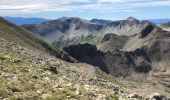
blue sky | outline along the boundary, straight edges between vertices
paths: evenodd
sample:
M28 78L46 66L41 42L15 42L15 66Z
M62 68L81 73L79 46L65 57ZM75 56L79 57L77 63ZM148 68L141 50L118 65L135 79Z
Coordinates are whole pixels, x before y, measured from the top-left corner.
M55 19L63 16L70 17L79 17L87 19L97 18L100 19L107 19L114 20L125 19L130 16L131 16L135 17L139 19L149 19L166 18L170 18L170 0L5 0L7 1L1 0L0 3L0 16L4 16L25 17L38 17L51 19Z

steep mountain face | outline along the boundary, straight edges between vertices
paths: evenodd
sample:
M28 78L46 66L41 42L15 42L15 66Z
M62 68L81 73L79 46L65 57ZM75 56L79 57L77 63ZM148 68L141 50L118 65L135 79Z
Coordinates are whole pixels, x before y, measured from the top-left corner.
M170 32L165 31L160 28L156 26L153 26L155 27L145 29L142 33L134 36L129 39L124 46L122 50L127 51L133 51L139 48L144 48L148 55L152 61L152 67L159 71L162 70L169 69L169 56L170 46L169 48L170 43L169 38L170 40ZM144 38L143 36L144 33ZM147 33L148 32L150 33Z
M163 30L170 31L170 22L165 23L159 24L159 25Z
M170 32L163 31L161 30L156 30L158 31L154 34L152 35L157 36L155 40L147 46L144 47L146 50L148 54L152 60L153 64L153 68L157 69L156 70L155 72L159 71L163 71L168 72L170 71L169 69L170 63L169 64L170 60Z
M104 33L113 33L119 35L124 35L128 36L136 34L142 32L140 31L146 27L147 26L152 24L150 22L146 20L147 21L140 21L132 17L127 18L126 20L116 21L113 22L106 27L105 26Z
M78 61L87 63L92 65L97 66L102 70L109 74L113 75L114 76L125 77L129 77L136 72L137 73L143 73L147 74L151 69L151 63L149 58L145 52L145 51L141 49L137 49L136 51L132 52L125 52L117 50L115 51L103 53L103 52L97 50L96 46L89 44L80 44L78 45L72 45L68 47L65 47L64 50L70 54L72 56L78 60Z
M100 25L96 25L89 22L85 20L78 18L71 18L69 19L64 21L58 20L51 21L44 23L32 25L24 25L23 27L29 30L34 33L38 33L36 35L40 36L41 37L45 40L49 42L50 43L54 42L56 40L63 39L61 40L71 39L72 37L79 36L87 36L89 34L93 33L97 33L101 26Z
M110 50L106 51L104 49L108 46L103 47L103 50L98 51L96 47L95 46L89 50L87 50L88 48L92 46L90 44L86 45L80 44L75 46L71 46L64 48L64 50L81 62L83 62L91 64L95 66L97 66L102 70L114 76L121 77L129 77L139 79L143 78L147 78L152 81L156 81L157 83L169 88L170 84L169 85L170 81L168 77L170 74L169 75L170 70L169 65L170 67L170 32L162 30L160 27L153 25L148 25L147 27L143 29L140 33L127 37L128 38L126 42L122 42L122 47L118 46L114 46L118 44L115 42L112 43L115 45L109 45L114 47ZM103 40L104 41L110 41L110 39L116 40L121 42L119 39L123 38L122 37L114 35L115 34L107 34ZM86 51L94 51L89 53L85 52Z
M70 40L77 38L86 37L92 36L95 37L95 40L100 38L100 42L104 35L109 33L113 33L117 35L124 35L128 36L133 35L138 33L147 26L151 24L150 22L146 21L140 21L132 17L129 17L129 18L125 20L109 22L105 21L104 22L100 20L92 20L90 21L78 18L74 17L76 18L71 18L64 20L54 20L39 24L25 25L21 26L28 30L34 33L41 38L50 43L54 43L52 44L56 47L62 45L63 42L60 41L62 41L67 42L68 40L70 44L68 45L75 44L75 42L70 42ZM78 41L77 43L77 44L83 42L76 39ZM99 23L103 23L104 24L99 24ZM87 42L90 43L92 42Z
M44 22L48 21L48 19L40 18L30 18L16 17L4 17L4 19L6 19L8 21L17 25L30 24L35 24Z
M113 51L117 49L121 50L122 49L124 44L128 41L129 37L130 36L124 36L126 35L122 36L119 36L112 33L108 34L106 34L99 45L97 45L98 50L100 50L104 52L111 51Z
M108 51L112 51L117 49L125 51L127 51L124 49L128 48L132 48L134 49L128 51L133 51L137 49L142 47L143 41L142 43L144 37L145 38L149 33L150 35L151 31L157 26L150 24L146 25L148 26L144 26L146 27L140 30L142 31L134 35L129 36L123 35L120 36L115 34L109 33L111 34L106 34L100 44L97 46L99 50L106 52ZM128 19L131 20L136 20L134 19Z
M74 62L75 62L74 59L67 54L62 51L58 49L55 49L50 45L44 41L36 37L31 33L28 31L26 31L26 30L11 23L10 23L2 18L0 18L0 37L5 39L8 40L12 41L16 43L29 49L38 50L44 51L50 53L55 56L67 61Z
M94 19L90 20L90 22L98 25L106 25L111 23L112 21L111 20L107 20L97 19Z

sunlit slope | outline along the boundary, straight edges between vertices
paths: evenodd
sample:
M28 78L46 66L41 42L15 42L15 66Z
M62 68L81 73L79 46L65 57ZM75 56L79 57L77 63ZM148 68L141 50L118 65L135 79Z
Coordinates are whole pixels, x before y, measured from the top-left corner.
M55 55L55 56L67 61L74 62L74 59L73 59L66 54L62 51L61 50L52 48L49 44L33 35L32 33L22 28L11 23L7 21L2 18L0 18L0 37L4 38L5 39L16 43L20 45L29 49L36 50L40 50L45 51L54 55Z

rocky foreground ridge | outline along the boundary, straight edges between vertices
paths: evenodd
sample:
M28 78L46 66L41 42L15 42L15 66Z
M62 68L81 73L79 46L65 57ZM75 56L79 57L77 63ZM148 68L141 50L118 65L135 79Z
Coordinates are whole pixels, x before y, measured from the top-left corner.
M104 38L103 42L109 41L115 38L122 43L113 46L112 51L105 51L99 50L95 45L87 44L83 44L75 45L64 48L69 54L68 54L63 51L53 47L45 42L37 38L29 32L2 19L0 19L0 81L0 99L5 100L35 100L64 100L62 99L71 100L106 100L144 100L142 99L151 100L155 99L158 100L166 100L170 97L169 78L170 75L169 70L169 32L159 29L159 27L149 26L145 28L138 34L128 37L122 37L128 40L122 42L117 35L109 35ZM127 46L128 44L136 39L139 42L132 42L135 44ZM128 21L137 21L134 19L129 17ZM116 47L120 47L117 50ZM123 44L123 46L119 45Z
M123 81L117 81L120 79L110 76L96 68L91 65L80 63L75 64L66 62L59 59L46 53L38 51L33 51L22 47L10 41L0 38L0 69L1 67L0 74L1 83L0 88L0 98L9 100L22 99L28 100L29 99L43 99L47 100L72 99L80 99L85 100L83 99L102 100L116 100L121 99L119 100L127 99L131 100L132 99L139 99L149 98L149 96L156 98L161 98L166 100L164 96L157 93L150 95L145 95L139 94L134 91L128 90L128 85L124 86L124 82L132 86L137 86L137 83L130 83ZM162 91L157 88L155 92L153 87L152 93L160 91ZM137 89L136 87L133 89Z

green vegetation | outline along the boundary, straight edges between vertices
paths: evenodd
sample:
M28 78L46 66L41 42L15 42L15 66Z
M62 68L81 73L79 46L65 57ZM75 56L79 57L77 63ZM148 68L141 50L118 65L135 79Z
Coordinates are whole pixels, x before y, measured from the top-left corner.
M170 93L170 88L166 88L166 92L169 93Z
M4 72L0 75L0 81L1 79L0 86L0 97L5 98L11 98L11 100L16 100L13 98L19 98L15 96L17 96L22 95L23 91L25 93L34 93L35 89L36 90L34 86L35 86L36 81L33 77L33 75L37 75L38 78L42 73L44 70L44 66L40 65L42 64L31 63L27 61L20 58L19 55L12 55L2 52L0 52L0 71ZM36 72L31 72L29 71L34 71L32 70L36 70Z
M117 100L113 93L107 89L103 89L100 85L96 87L90 86L86 86L79 84L74 85L76 86L71 85L67 85L71 83L57 84L60 80L60 74L56 75L56 74L51 72L47 69L48 65L44 64L35 62L30 62L24 59L23 59L18 55L10 54L0 51L0 70L3 74L0 74L0 98L7 98L11 100L29 100L27 99L36 100L43 100L41 99L50 100L54 100L73 99L85 100L89 99L92 100L98 96L97 94L100 94L104 96L107 96L108 100ZM49 74L46 73L51 73Z
M106 72L102 72L102 71L98 69L97 71L96 69L96 75L97 73L98 77L102 77L101 78L109 81L113 83L113 84L117 84L123 86L123 84L119 82L116 78L117 77L114 77L105 73Z
M79 36L71 38L71 39L64 40L63 38L60 38L60 40L53 42L52 45L57 48L61 48L66 47L70 45L76 45L80 43L80 44L89 43L95 45L99 44L101 41L101 37L93 36L91 35L87 36L81 35L79 38Z
M111 94L113 95L108 95L106 96L106 100L119 100L119 97L115 95Z

